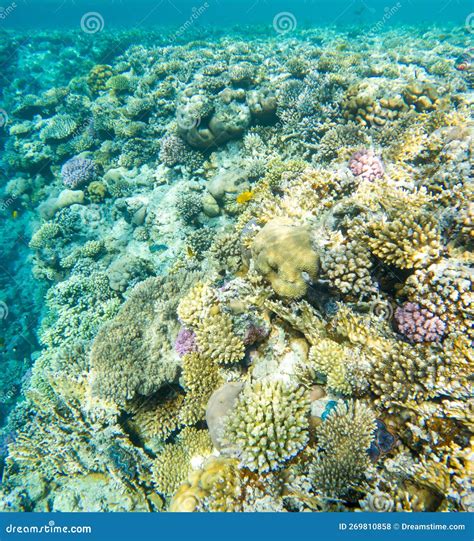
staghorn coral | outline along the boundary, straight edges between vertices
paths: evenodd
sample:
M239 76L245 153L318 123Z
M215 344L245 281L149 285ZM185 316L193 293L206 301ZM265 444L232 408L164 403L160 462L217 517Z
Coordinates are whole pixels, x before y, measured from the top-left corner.
M375 416L372 410L362 402L352 400L348 404L342 403L332 410L323 422L316 428L317 448L314 453L315 459L310 468L310 475L312 484L315 490L328 497L339 497L344 495L352 488L357 486L363 479L370 466L368 451L376 429Z
M304 388L292 385L288 386L278 381L272 382L258 382L244 389L240 395L234 408L229 414L225 424L223 440L229 452L238 457L244 467L252 471L265 472L278 469L284 466L286 461L297 454L306 444L308 440L309 415L309 401Z
M276 293L284 297L297 298L304 296L307 290L307 281L316 279L319 268L319 258L312 246L310 232L307 227L292 225L290 221L277 219L269 222L264 227L255 237L252 244L252 256L255 267L271 284Z
M440 235L437 229L437 224L432 216L414 216L407 213L394 220L389 221L385 219L373 221L369 224L369 235L367 242L371 251L383 261L403 269L410 269L423 267L439 258L441 253Z

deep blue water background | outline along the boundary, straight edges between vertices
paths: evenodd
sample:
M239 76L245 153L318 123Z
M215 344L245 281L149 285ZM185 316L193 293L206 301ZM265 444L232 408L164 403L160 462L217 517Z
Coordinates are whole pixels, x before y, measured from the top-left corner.
M142 27L154 25L175 25L179 27L191 16L193 8L208 6L199 18L199 24L225 26L237 24L270 24L277 13L288 11L295 16L300 27L316 25L371 25L383 18L385 9L389 10L399 5L394 15L389 18L385 25L404 24L429 25L450 23L463 26L468 15L474 11L474 2L470 0L289 0L144 0L143 0L0 0L0 28L16 28L31 29L46 28L53 29L78 28L83 14L90 11L96 11L101 14L107 28L126 27Z

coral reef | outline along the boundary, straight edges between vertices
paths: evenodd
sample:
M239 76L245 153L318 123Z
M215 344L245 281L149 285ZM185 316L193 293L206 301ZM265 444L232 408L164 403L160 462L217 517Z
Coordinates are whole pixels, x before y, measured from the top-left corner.
M248 512L471 511L473 316L472 97L466 31L453 26L360 28L299 27L287 34L270 35L266 29L198 27L178 33L162 29L101 31L92 36L58 29L53 33L3 30L2 107L2 175L0 179L0 225L4 250L0 306L0 350L6 361L0 379L0 431L1 511L144 511Z

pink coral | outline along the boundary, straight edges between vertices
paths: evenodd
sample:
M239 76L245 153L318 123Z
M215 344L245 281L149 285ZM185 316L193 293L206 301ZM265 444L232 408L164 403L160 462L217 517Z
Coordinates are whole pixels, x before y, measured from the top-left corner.
M175 349L179 356L181 357L189 353L197 351L197 346L195 333L191 330L184 327L182 327L179 331L175 341Z
M384 166L380 158L376 156L373 150L359 150L351 158L349 162L349 167L354 175L360 177L364 180L374 181L375 179L382 178L384 174Z
M439 342L443 338L445 331L445 323L437 316L430 311L421 307L417 303L407 302L402 306L397 308L394 315L396 325L399 332L412 342L418 343L425 342Z

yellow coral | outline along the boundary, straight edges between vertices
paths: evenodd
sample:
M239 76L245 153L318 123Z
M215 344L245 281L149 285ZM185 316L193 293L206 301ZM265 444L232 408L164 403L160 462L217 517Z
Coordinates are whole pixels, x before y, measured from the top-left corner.
M208 318L200 323L196 331L196 338L200 352L207 358L214 360L220 364L225 365L239 362L244 357L245 351L245 347L242 340L234 334L233 329L232 320L230 316L224 313L219 313Z
M204 419L206 405L212 393L222 382L217 365L214 361L198 353L189 353L183 357L182 361L183 369L183 383L186 393L184 403L179 415L181 420L185 424L193 424L199 420Z
M319 268L319 258L312 246L309 228L302 226L293 226L289 220L275 219L265 225L255 238L252 245L252 254L255 267L271 284L276 293L284 297L297 298L304 296L307 290L307 279L316 280Z
M181 300L178 306L177 312L179 318L182 323L192 326L197 325L202 321L206 319L215 301L215 294L210 285L206 283L198 282Z
M369 226L370 237L368 239L368 244L372 252L383 261L403 269L421 268L440 257L441 249L440 238L435 220L428 216L413 216L409 214L404 214L392 221L383 220L372 222Z

